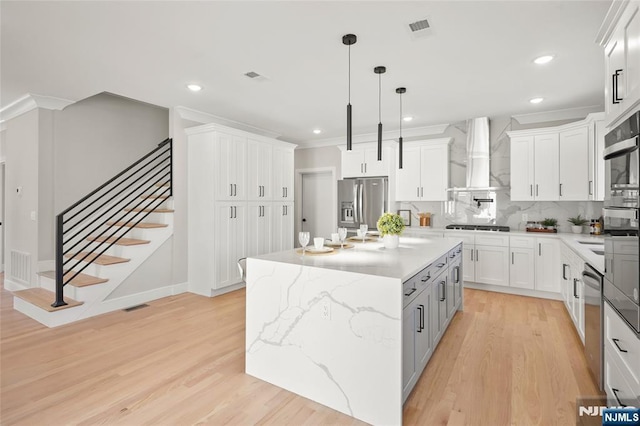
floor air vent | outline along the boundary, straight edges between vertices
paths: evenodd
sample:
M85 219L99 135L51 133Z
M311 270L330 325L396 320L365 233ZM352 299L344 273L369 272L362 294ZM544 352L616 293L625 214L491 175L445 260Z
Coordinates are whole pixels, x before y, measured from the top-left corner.
M142 304L138 305L123 309L123 311L128 312L129 312L147 307L150 305L146 304Z

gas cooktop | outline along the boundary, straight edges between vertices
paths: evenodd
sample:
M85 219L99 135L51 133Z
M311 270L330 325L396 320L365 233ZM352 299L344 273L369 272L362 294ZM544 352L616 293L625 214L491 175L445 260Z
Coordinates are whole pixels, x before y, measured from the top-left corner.
M446 229L461 230L484 231L490 231L509 232L510 230L509 226L487 225L483 225L461 224L452 224L446 226Z

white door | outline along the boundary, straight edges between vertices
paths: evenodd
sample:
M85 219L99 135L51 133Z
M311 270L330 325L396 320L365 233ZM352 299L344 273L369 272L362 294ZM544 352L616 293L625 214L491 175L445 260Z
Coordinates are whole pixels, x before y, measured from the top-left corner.
M530 289L534 289L535 279L534 271L535 265L535 259L532 248L511 248L510 282L510 286L514 287Z
M306 173L302 174L302 185L301 192L302 200L301 221L300 230L310 232L311 239L314 237L321 237L330 238L331 232L337 232L334 228L334 220L337 213L334 208L334 202L333 198L335 181L333 181L331 172L321 172L317 173Z
M547 201L555 201L559 200L559 133L551 133L546 135L536 135L534 138L534 166L535 186L534 191L536 200Z
M589 180L589 153L590 149L589 138L589 130L587 126L576 129L561 132L559 145L560 161L559 173L560 177L560 200L567 201L585 201L589 199L589 194L591 187Z
M480 283L507 286L509 285L509 251L508 247L481 246L475 245L475 269L476 282Z
M514 137L511 141L511 157L510 161L511 173L511 199L515 201L530 201L534 199L534 149L533 136L528 136L524 137Z

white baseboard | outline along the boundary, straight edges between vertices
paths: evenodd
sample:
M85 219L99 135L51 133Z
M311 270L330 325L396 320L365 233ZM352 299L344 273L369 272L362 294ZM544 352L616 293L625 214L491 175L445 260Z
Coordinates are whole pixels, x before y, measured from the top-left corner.
M39 261L37 267L37 272L39 272L50 271L55 270L55 260L46 260L42 261Z
M188 282L183 282L185 283L174 284L172 287L172 295L175 295L184 293L188 292Z
M30 287L25 286L25 285L14 282L9 279L5 278L4 282L4 286L5 290L12 291L18 291L27 289Z
M490 291L523 296L540 298L563 301L561 293L548 292L518 288L505 286L501 286L468 282L464 282L464 287L473 289Z
M237 290L245 287L247 285L243 282L238 282L240 283L237 283L221 289L215 289L211 291L211 296L213 297Z

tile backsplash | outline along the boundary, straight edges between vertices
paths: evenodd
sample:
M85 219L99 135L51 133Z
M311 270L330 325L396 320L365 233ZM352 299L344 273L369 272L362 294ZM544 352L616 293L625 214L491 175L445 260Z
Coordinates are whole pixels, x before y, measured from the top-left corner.
M412 210L412 226L419 226L417 212L432 212L432 227L442 228L449 224L491 224L508 226L513 230L525 230L526 221L522 221L522 215L526 213L528 221L540 221L546 218L557 218L560 232L570 232L570 224L567 219L578 215L590 219L596 219L601 216L603 203L586 201L580 202L527 202L511 201L509 188L510 182L510 141L506 131L522 129L518 122L508 117L499 117L490 120L490 136L491 162L490 185L494 187L501 187L506 189L493 192L452 192L448 194L449 202L400 202L398 208ZM450 149L450 186L455 187L464 187L466 183L466 122L463 121L450 126L443 136L454 137ZM479 207L474 198L492 199L492 202L481 202ZM559 122L540 124L538 127L555 126Z

